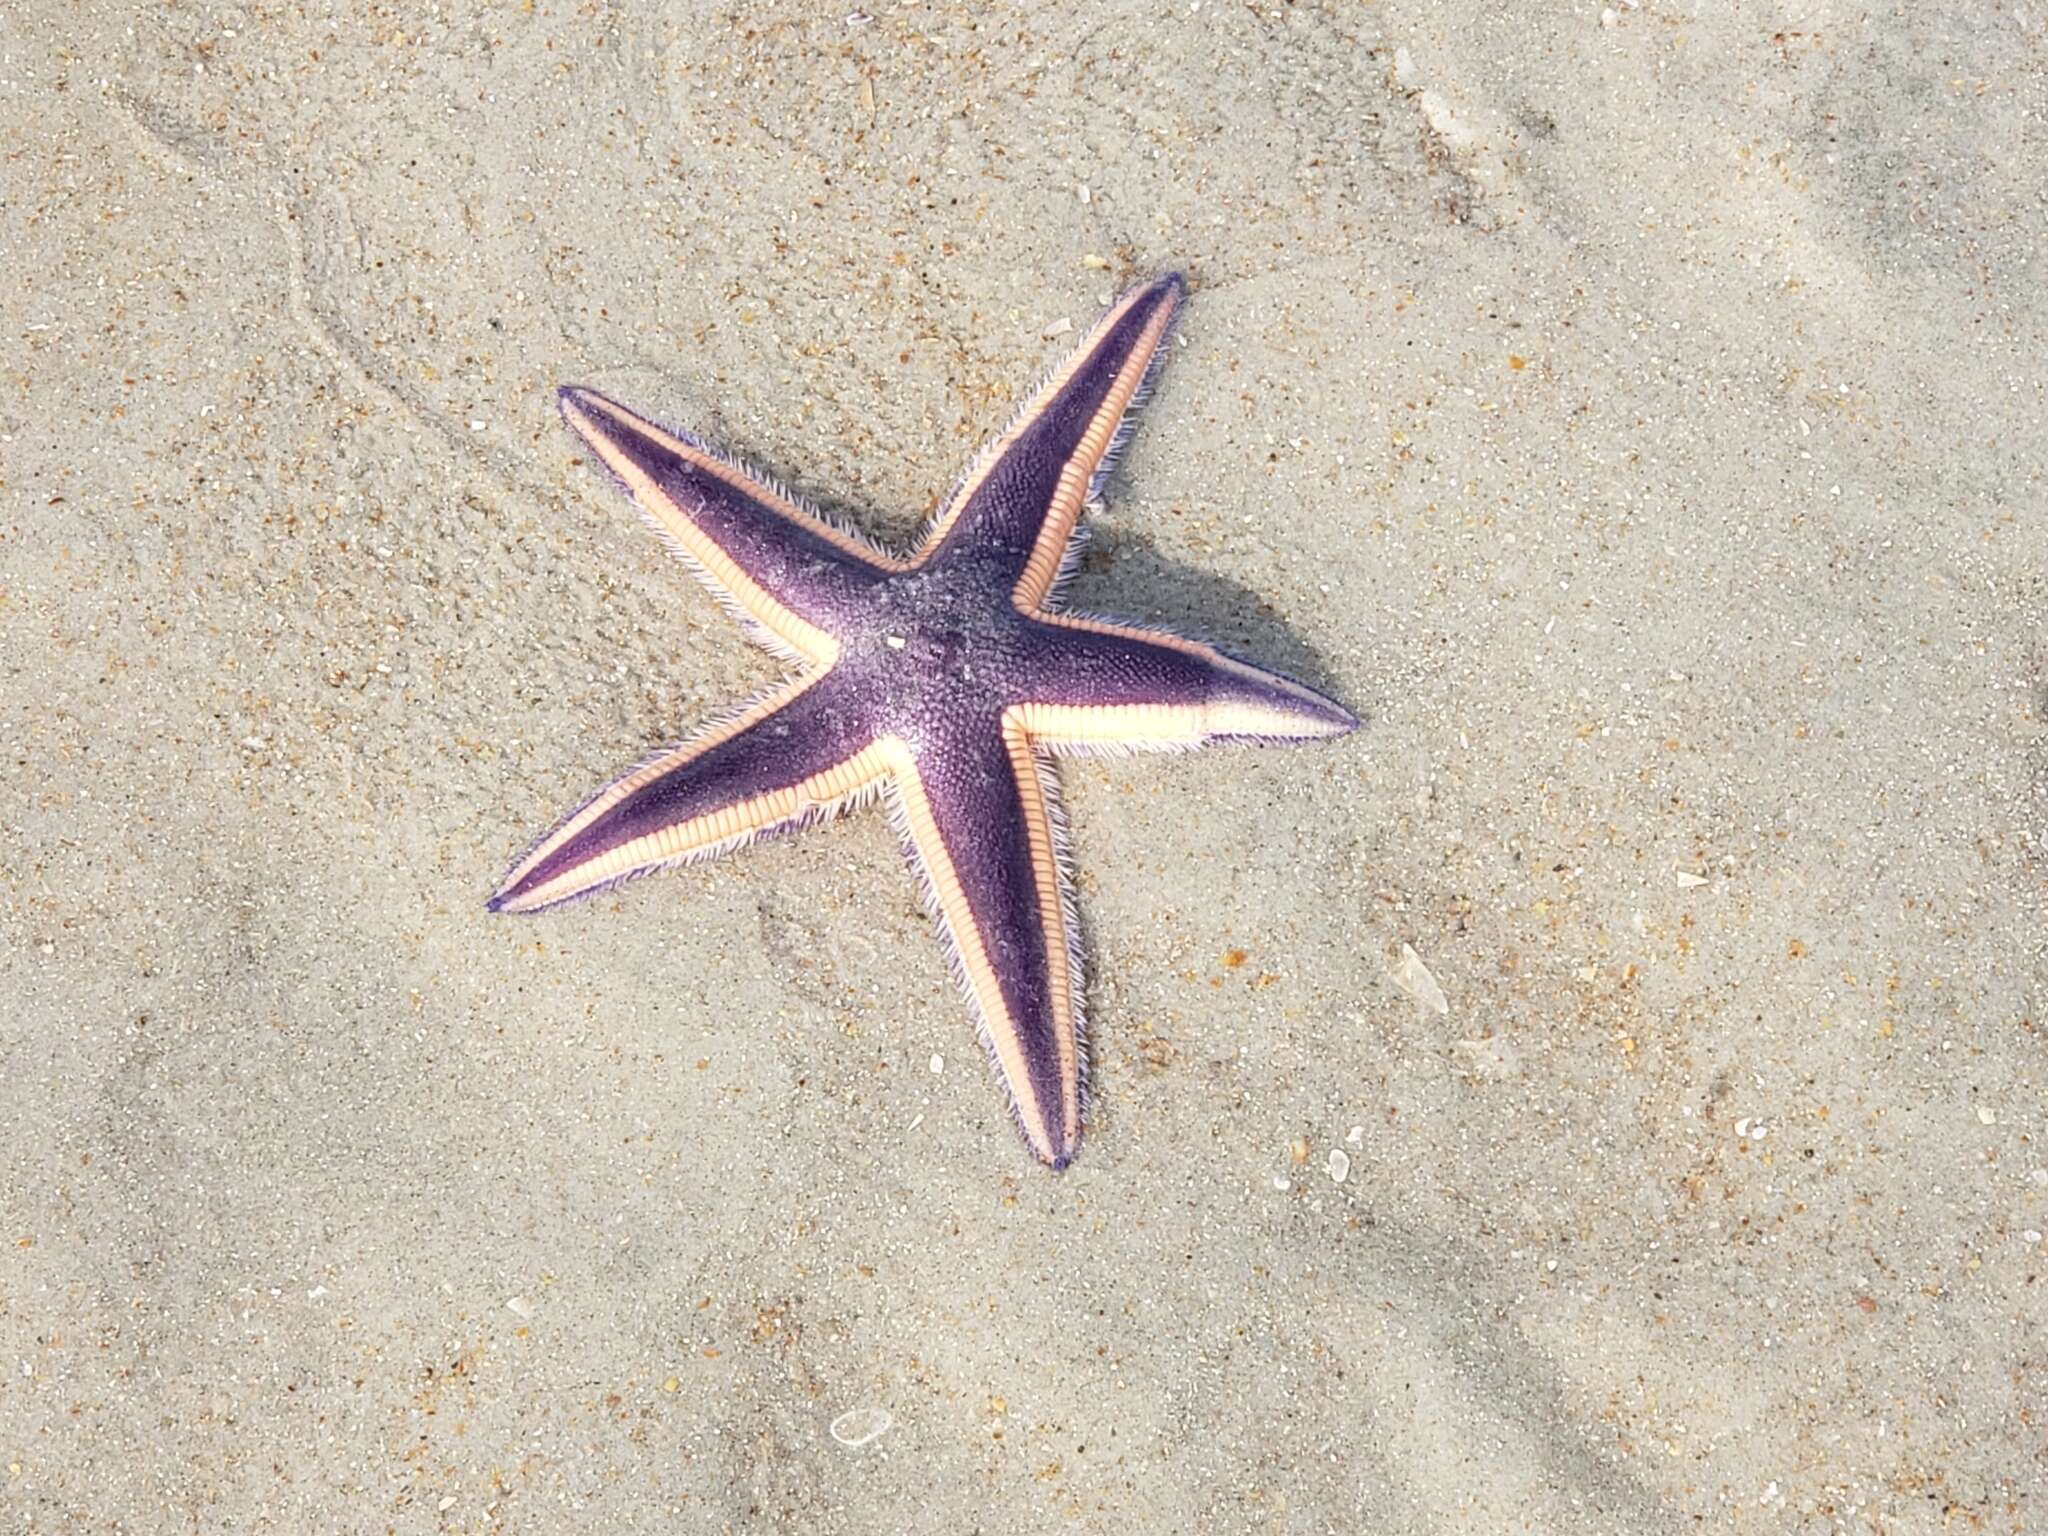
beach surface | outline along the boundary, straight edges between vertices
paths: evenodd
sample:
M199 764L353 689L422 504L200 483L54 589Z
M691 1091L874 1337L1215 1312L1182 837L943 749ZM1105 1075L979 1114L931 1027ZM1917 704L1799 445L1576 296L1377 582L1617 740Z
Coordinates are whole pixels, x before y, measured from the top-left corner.
M2014 1533L2048 1528L2048 245L2048 16L2035 6L1254 4L629 6L551 1L423 7L21 3L0 18L0 1519L7 1533L418 1532ZM652 536L556 416L555 388L584 383L704 435L899 546L1115 293L1167 268L1192 284L1170 363L1106 494L1070 605L1187 630L1313 683L1369 720L1338 744L1064 762L1092 1032L1092 1117L1079 1161L1049 1174L1015 1135L886 819L874 810L530 919L483 910L519 850L597 786L778 675Z

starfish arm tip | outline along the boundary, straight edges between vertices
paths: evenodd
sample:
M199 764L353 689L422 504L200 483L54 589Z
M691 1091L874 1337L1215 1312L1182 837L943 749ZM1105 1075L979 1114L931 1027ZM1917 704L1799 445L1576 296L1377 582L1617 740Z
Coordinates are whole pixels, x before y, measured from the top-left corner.
M1350 734L1358 730L1367 723L1365 719L1333 701L1328 701L1326 718L1328 722L1328 736L1334 738Z
M495 915L502 914L527 915L538 909L524 899L525 881L515 878L508 880L485 901L485 912Z
M1364 722L1339 706L1331 704L1320 708L1302 708L1297 706L1265 729L1246 732L1250 736L1282 742L1335 741L1356 732ZM1224 726L1219 735L1237 734L1228 726Z
M604 398L599 392L583 386L570 384L558 386L555 391L555 401L559 415L565 426L580 438L590 442L595 425L592 420L593 402Z
M1208 722L1210 735L1280 741L1307 741L1337 739L1359 729L1364 720L1327 695L1294 679L1227 656L1217 656L1209 672Z

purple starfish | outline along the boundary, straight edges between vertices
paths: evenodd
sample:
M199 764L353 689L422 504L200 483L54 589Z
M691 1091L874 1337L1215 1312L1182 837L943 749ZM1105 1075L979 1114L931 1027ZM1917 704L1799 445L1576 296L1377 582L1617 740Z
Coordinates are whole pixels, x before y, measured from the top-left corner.
M1072 1160L1083 1133L1085 1067L1082 967L1052 756L1073 753L1191 748L1214 740L1295 741L1343 735L1358 720L1310 688L1176 635L1055 610L1082 541L1080 523L1160 362L1186 283L1172 273L1125 294L975 465L905 559L882 549L690 436L667 430L591 389L563 388L560 409L685 562L734 613L749 636L791 667L791 678L599 792L519 860L489 904L492 910L533 912L655 869L718 856L764 835L823 819L879 795L885 798L1019 1129L1035 1156L1057 1170Z

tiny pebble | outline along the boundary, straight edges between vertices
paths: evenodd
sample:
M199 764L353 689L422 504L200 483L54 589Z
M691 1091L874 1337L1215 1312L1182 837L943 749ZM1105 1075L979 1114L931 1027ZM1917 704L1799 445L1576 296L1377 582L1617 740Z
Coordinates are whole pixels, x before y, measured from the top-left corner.
M1694 888L1704 886L1709 883L1706 877L1684 870L1677 870L1674 877L1677 885L1683 888Z
M523 1319L530 1318L533 1314L532 1304L523 1296L515 1295L505 1302L506 1309Z
M1345 1139L1347 1144L1354 1146L1361 1146L1364 1130L1363 1125L1354 1125L1349 1130Z
M1291 1181L1285 1177L1275 1175L1272 1181L1273 1188L1277 1192L1285 1192L1291 1189Z
M837 1442L848 1447L857 1447L868 1443L887 1431L893 1422L892 1416L885 1410L875 1407L865 1407L851 1410L834 1419L830 1426L830 1433Z
M438 1512L445 1512L452 1508L457 1501L455 1497L451 1495L442 1497L437 1506Z
M1350 1159L1347 1153L1340 1148L1331 1150L1327 1162L1327 1167L1330 1178L1335 1182L1341 1184L1347 1179L1350 1169Z
M2043 1239L2043 1232L2033 1229L2028 1229L2021 1234L2024 1241L2030 1245L2042 1243Z
M1988 1107L1979 1107L1976 1113L1979 1123L1986 1126L1995 1125L1997 1118L1995 1110Z
M929 1068L933 1075L942 1075L944 1070L944 1060L942 1055L934 1053L929 1059Z
M1289 1143L1289 1159L1298 1166L1307 1163L1311 1154L1311 1145L1307 1137L1297 1137Z

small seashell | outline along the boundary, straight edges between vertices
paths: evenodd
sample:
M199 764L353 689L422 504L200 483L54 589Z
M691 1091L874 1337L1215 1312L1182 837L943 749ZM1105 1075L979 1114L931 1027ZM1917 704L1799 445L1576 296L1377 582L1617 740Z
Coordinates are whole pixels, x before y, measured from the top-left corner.
M1403 943L1400 962L1386 973L1396 987L1416 1001L1418 1005L1441 1015L1449 1012L1448 1002L1439 984L1411 945Z
M864 1407L850 1410L834 1419L830 1426L830 1434L840 1444L851 1448L867 1444L887 1431L893 1425L893 1418L887 1411L878 1407Z

